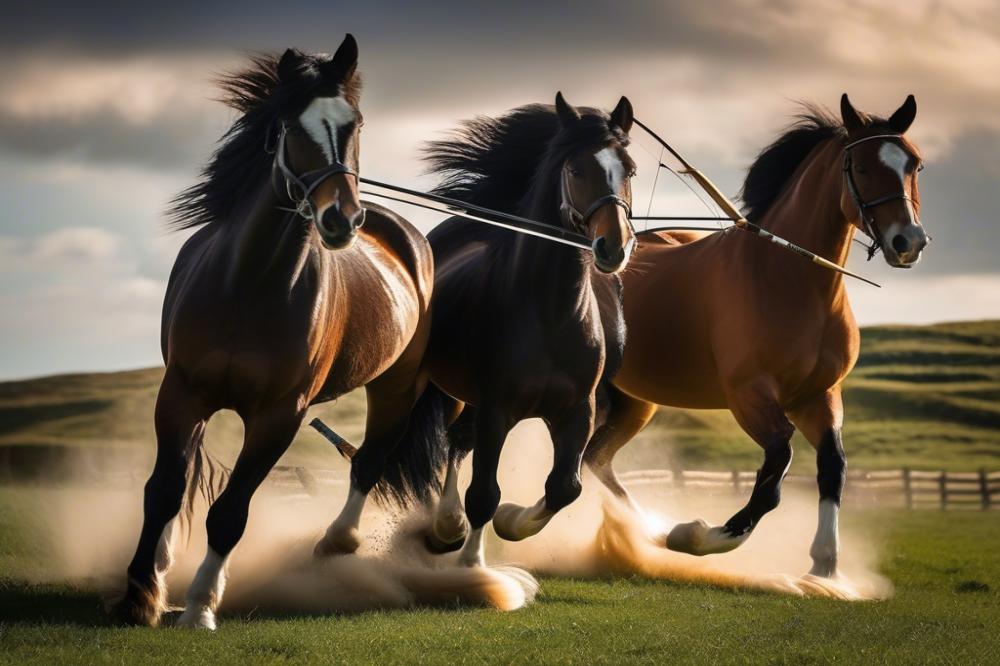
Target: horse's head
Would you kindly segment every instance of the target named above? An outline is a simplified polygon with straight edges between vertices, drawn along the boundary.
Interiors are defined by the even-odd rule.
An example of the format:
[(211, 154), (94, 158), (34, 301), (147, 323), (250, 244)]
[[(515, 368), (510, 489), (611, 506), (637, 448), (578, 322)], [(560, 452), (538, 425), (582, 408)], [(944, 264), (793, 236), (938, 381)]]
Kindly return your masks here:
[(917, 263), (929, 239), (919, 221), (920, 200), (918, 185), (918, 172), (923, 168), (920, 154), (915, 145), (904, 136), (915, 118), (916, 104), (912, 95), (885, 121), (876, 120), (855, 110), (845, 93), (841, 100), (841, 115), (847, 135), (844, 157), (844, 189), (840, 205), (848, 220), (872, 238), (875, 248), (881, 248), (887, 263), (893, 267), (908, 268)]
[(576, 149), (564, 160), (560, 177), (561, 186), (561, 209), (565, 225), (578, 229), (592, 239), (594, 260), (598, 269), (606, 273), (617, 273), (627, 264), (635, 243), (635, 236), (630, 222), (631, 190), (630, 180), (635, 173), (635, 165), (626, 151), (628, 133), (633, 123), (633, 110), (627, 98), (622, 97), (609, 118), (583, 114), (567, 102), (560, 92), (556, 95), (556, 110), (562, 132), (574, 132), (587, 123), (605, 123), (611, 134), (597, 145), (590, 144)]
[(307, 55), (289, 48), (278, 62), (277, 73), (282, 86), (292, 91), (287, 109), (282, 115), (276, 148), (274, 175), (280, 193), (286, 193), (301, 215), (314, 223), (324, 245), (330, 249), (343, 249), (352, 245), (366, 216), (359, 198), (357, 177), (359, 166), (359, 135), (363, 122), (359, 107), (360, 80), (357, 72), (358, 48), (355, 39), (349, 33), (334, 55)]

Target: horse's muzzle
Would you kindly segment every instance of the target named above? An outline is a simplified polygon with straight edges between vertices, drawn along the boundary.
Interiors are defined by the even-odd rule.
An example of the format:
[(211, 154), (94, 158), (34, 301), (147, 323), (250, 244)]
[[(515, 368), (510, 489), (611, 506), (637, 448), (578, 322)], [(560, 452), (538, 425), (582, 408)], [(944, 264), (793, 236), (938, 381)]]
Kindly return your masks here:
[(593, 240), (592, 247), (595, 265), (601, 272), (611, 274), (616, 273), (623, 269), (628, 260), (635, 239), (630, 239), (626, 245), (614, 249), (608, 248), (606, 239), (603, 235)]
[(356, 239), (358, 230), (363, 226), (365, 219), (365, 208), (360, 208), (351, 216), (345, 216), (337, 206), (330, 206), (322, 214), (316, 224), (321, 240), (326, 248), (332, 250), (339, 250), (351, 247)]

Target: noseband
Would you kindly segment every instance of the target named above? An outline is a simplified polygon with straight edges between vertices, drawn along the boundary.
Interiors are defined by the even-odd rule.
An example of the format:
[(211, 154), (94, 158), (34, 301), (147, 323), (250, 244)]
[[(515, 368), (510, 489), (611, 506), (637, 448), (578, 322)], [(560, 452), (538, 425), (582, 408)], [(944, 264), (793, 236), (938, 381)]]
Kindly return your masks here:
[(611, 193), (595, 200), (582, 214), (577, 207), (573, 204), (567, 179), (565, 166), (561, 178), (561, 198), (560, 211), (564, 219), (571, 228), (582, 233), (586, 233), (586, 225), (590, 218), (600, 209), (611, 204), (622, 208), (625, 212), (629, 227), (634, 232), (634, 228), (631, 219), (631, 208), (628, 202), (616, 194)]
[(865, 234), (871, 239), (872, 243), (868, 247), (868, 257), (870, 261), (882, 246), (882, 240), (877, 231), (875, 216), (870, 212), (873, 208), (892, 201), (901, 200), (909, 202), (915, 211), (914, 202), (904, 189), (899, 192), (890, 194), (867, 201), (862, 198), (853, 176), (852, 165), (851, 149), (860, 144), (874, 140), (899, 139), (903, 135), (895, 134), (880, 134), (862, 138), (847, 144), (844, 148), (843, 170), (851, 197), (859, 210)]
[[(294, 213), (306, 220), (315, 220), (318, 216), (317, 208), (311, 197), (318, 186), (330, 177), (340, 174), (349, 174), (358, 177), (357, 172), (346, 165), (336, 160), (328, 166), (298, 175), (288, 165), (286, 155), (287, 151), (286, 140), (288, 129), (287, 125), (282, 125), (274, 151), (275, 155), (275, 165), (282, 175), (285, 182), (285, 195), (295, 208), (279, 207), (279, 209)], [(300, 197), (295, 196), (294, 187), (298, 188), (302, 193)]]

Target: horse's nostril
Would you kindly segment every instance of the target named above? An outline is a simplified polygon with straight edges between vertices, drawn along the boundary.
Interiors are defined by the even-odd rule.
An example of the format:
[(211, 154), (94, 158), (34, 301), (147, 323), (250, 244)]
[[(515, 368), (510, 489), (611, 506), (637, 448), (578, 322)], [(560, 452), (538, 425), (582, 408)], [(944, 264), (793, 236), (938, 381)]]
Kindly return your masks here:
[(892, 246), (895, 251), (899, 254), (904, 253), (909, 250), (910, 244), (908, 240), (901, 234), (897, 234), (892, 240)]

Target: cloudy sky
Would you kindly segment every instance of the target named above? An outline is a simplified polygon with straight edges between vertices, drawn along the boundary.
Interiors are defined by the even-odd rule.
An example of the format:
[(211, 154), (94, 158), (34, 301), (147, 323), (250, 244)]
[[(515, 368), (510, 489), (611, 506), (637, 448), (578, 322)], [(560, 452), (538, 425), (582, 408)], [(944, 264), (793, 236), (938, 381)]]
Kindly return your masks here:
[[(0, 63), (0, 379), (79, 370), (117, 369), (158, 364), (159, 311), (168, 271), (184, 235), (165, 232), (161, 215), (170, 196), (191, 182), (233, 116), (213, 100), (212, 75), (238, 67), (246, 52), (297, 46), (305, 50), (332, 52), (348, 30), (358, 38), (365, 81), (362, 165), (368, 176), (425, 186), (416, 157), (420, 142), (437, 136), (461, 118), (552, 98), (560, 88), (573, 103), (609, 107), (628, 94), (639, 114), (729, 192), (735, 194), (748, 161), (787, 123), (798, 99), (834, 106), (845, 90), (860, 109), (888, 115), (912, 92), (920, 107), (911, 134), (929, 160), (922, 178), (923, 220), (935, 240), (917, 269), (894, 272), (878, 260), (866, 265), (857, 251), (850, 265), (886, 285), (880, 290), (853, 283), (849, 289), (862, 324), (1000, 317), (1000, 235), (996, 218), (1000, 163), (1000, 8), (994, 0), (895, 3), (833, 0), (757, 2), (523, 2), (481, 3), (244, 1), (237, 3), (23, 3), (5, 11), (0, 33), (5, 56)], [(678, 184), (661, 180), (652, 204), (656, 213), (705, 212)], [(637, 145), (636, 208), (643, 210), (650, 197), (653, 164)], [(407, 212), (426, 231), (435, 218)]]

